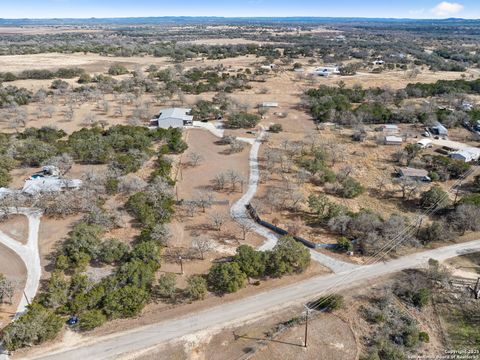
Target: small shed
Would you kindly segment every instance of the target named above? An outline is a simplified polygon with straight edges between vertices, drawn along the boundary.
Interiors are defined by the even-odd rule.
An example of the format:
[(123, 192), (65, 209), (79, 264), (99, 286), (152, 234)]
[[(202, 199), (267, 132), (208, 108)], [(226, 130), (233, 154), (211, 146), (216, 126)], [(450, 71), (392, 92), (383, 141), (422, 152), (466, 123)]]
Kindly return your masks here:
[(436, 122), (434, 125), (429, 128), (429, 130), (433, 135), (444, 136), (448, 136), (448, 131), (445, 126), (440, 123), (441, 122)]
[(399, 132), (399, 128), (397, 125), (393, 124), (386, 124), (381, 127), (381, 131), (383, 131), (383, 133), (392, 134), (398, 134)]
[(428, 171), (427, 171), (423, 169), (419, 169), (407, 167), (405, 168), (400, 168), (397, 172), (399, 177), (411, 178), (412, 179), (420, 181), (431, 181), (430, 177), (428, 175)]
[(403, 139), (401, 137), (395, 136), (385, 136), (384, 143), (386, 145), (400, 145), (403, 143)]

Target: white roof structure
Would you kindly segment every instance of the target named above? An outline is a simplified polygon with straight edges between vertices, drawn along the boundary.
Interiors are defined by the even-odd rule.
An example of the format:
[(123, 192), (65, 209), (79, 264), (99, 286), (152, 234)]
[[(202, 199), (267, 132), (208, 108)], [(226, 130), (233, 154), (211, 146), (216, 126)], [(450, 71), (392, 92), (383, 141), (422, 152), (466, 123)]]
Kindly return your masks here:
[(277, 107), (279, 106), (278, 102), (263, 102), (261, 105), (261, 107)]
[(82, 185), (82, 181), (77, 179), (63, 179), (56, 177), (41, 177), (33, 179), (27, 179), (23, 187), (22, 191), (30, 195), (34, 195), (39, 193), (52, 192), (58, 192), (67, 189), (78, 189)]
[(157, 119), (155, 119), (158, 123), (158, 127), (165, 128), (173, 127), (176, 128), (182, 127), (186, 125), (192, 125), (193, 121), (193, 116), (189, 115), (192, 109), (188, 108), (165, 108), (167, 109), (162, 109)]
[(417, 143), (420, 147), (425, 148), (432, 144), (432, 140), (428, 139), (422, 139), (418, 141), (417, 142)]
[(480, 157), (480, 149), (478, 148), (470, 147), (454, 152), (450, 153), (450, 157), (456, 159), (461, 160), (465, 162), (477, 161)]
[(338, 67), (336, 66), (327, 66), (323, 67), (320, 67), (316, 68), (313, 72), (314, 75), (323, 76), (328, 76), (331, 74), (339, 74), (340, 72)]
[(404, 141), (403, 140), (401, 137), (395, 136), (385, 136), (385, 143), (388, 144), (400, 144)]

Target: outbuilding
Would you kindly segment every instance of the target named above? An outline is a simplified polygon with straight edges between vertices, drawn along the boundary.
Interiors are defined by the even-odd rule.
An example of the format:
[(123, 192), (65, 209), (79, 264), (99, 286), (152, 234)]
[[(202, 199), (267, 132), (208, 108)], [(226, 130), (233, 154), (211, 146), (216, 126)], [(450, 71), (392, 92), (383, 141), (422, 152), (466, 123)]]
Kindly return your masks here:
[(339, 74), (340, 72), (338, 67), (336, 66), (329, 66), (325, 67), (320, 67), (316, 68), (313, 72), (314, 75), (326, 77), (330, 76), (332, 74)]
[(427, 139), (422, 139), (417, 142), (417, 146), (418, 145), (423, 149), (428, 148), (433, 146), (432, 141), (433, 140)]
[(451, 158), (463, 161), (464, 162), (468, 162), (477, 161), (480, 157), (480, 148), (469, 147), (450, 153), (449, 155)]
[(436, 122), (434, 125), (429, 128), (429, 130), (433, 135), (442, 136), (448, 136), (448, 131), (445, 126), (440, 123), (441, 122)]
[(386, 145), (400, 145), (403, 143), (403, 139), (401, 137), (395, 136), (385, 136), (384, 143)]
[(428, 171), (427, 171), (423, 169), (419, 169), (407, 167), (405, 168), (400, 168), (397, 172), (399, 177), (404, 178), (408, 178), (420, 181), (431, 181), (430, 177), (428, 175)]
[(260, 106), (260, 107), (267, 108), (275, 108), (279, 106), (278, 102), (263, 102)]
[(187, 108), (166, 108), (161, 111), (157, 117), (157, 118), (152, 120), (152, 123), (156, 123), (159, 128), (181, 128), (189, 125), (193, 125), (193, 117), (194, 116), (190, 115), (191, 109)]

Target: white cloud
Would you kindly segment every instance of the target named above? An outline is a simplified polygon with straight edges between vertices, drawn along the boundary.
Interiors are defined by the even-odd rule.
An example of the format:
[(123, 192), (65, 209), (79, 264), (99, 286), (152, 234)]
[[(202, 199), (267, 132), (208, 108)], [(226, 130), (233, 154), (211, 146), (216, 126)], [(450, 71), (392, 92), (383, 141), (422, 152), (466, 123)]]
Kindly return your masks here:
[(453, 3), (445, 1), (443, 1), (433, 8), (432, 7), (431, 12), (440, 17), (446, 17), (454, 15), (460, 12), (464, 9), (464, 5), (457, 3)]

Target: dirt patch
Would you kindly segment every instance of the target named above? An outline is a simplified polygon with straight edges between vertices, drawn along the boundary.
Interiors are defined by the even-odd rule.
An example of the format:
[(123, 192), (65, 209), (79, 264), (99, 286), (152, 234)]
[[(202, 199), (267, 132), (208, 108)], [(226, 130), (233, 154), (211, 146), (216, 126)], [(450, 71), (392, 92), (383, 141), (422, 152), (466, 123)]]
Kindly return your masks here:
[(0, 244), (0, 274), (5, 275), (8, 280), (14, 282), (15, 286), (15, 294), (12, 300), (12, 304), (5, 303), (0, 305), (0, 329), (7, 325), (15, 314), (19, 302), (23, 294), (22, 289), (24, 288), (27, 274), (26, 273), (26, 267), (20, 258), (11, 250), (3, 245)]
[(26, 216), (17, 214), (13, 214), (8, 216), (4, 221), (0, 222), (0, 230), (11, 238), (18, 241), (23, 244), (26, 244), (28, 239), (28, 220)]
[(54, 218), (42, 217), (39, 230), (39, 247), (42, 270), (42, 279), (50, 274), (47, 272), (52, 270), (49, 266), (51, 262), (50, 256), (56, 249), (59, 242), (65, 238), (72, 227), (81, 217), (81, 215), (76, 215), (63, 218)]
[(257, 360), (284, 359), (296, 359), (300, 358), (305, 359), (346, 360), (353, 360), (357, 358), (357, 346), (355, 337), (351, 328), (347, 322), (334, 315), (328, 314), (322, 314), (317, 318), (309, 322), (309, 331), (308, 344), (307, 348), (303, 347), (304, 336), (305, 330), (304, 326), (297, 326), (287, 331), (273, 341), (268, 342), (267, 346), (261, 351), (250, 359)]

